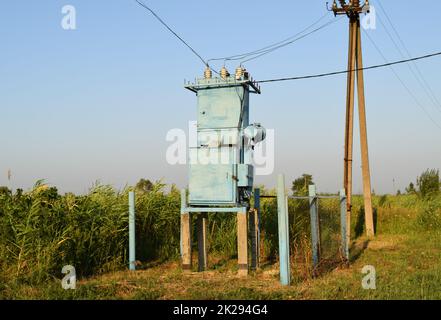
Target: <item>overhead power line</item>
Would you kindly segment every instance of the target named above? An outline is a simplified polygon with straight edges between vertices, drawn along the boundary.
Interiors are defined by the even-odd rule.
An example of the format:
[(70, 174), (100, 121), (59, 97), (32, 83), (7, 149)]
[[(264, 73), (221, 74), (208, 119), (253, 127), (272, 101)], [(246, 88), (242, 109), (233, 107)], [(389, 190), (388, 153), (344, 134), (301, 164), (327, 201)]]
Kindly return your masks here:
[(266, 83), (275, 82), (290, 81), (308, 79), (326, 77), (349, 73), (350, 72), (354, 72), (364, 70), (368, 70), (382, 68), (395, 65), (426, 59), (438, 56), (441, 56), (441, 51), (434, 53), (430, 54), (409, 59), (401, 60), (393, 62), (389, 62), (384, 64), (380, 64), (362, 68), (350, 70), (345, 70), (326, 73), (317, 74), (301, 76), (294, 77), (278, 78), (273, 79), (261, 80), (255, 81), (258, 83)]
[[(424, 76), (417, 64), (413, 62), (412, 65), (408, 65), (410, 70), (418, 82), (425, 92), (429, 99), (435, 107), (438, 112), (441, 112), (441, 104), (437, 97), (432, 88), (427, 81)], [(394, 33), (398, 39), (406, 54), (404, 54), (392, 36), (387, 27), (380, 17), (379, 15), (378, 18), (395, 47), (398, 51), (403, 59), (408, 58), (412, 56), (410, 52), (404, 42), (393, 23), (390, 17), (383, 6), (380, 1), (377, 1), (378, 4), (385, 16)]]
[(333, 20), (326, 23), (317, 28), (316, 28), (311, 31), (292, 40), (283, 44), (276, 46), (273, 48), (267, 50), (255, 56), (241, 61), (241, 64), (247, 62), (257, 59), (263, 56), (273, 52), (279, 49), (287, 46), (302, 39), (319, 31), (335, 23), (341, 19), (342, 17), (338, 18), (340, 19), (333, 19)]
[[(153, 10), (143, 2), (139, 0), (135, 0), (137, 4), (147, 10), (180, 41), (206, 66), (209, 67), (208, 61), (226, 60), (242, 60), (241, 63), (247, 62), (253, 60), (289, 45), (314, 33), (334, 23), (339, 20), (330, 21), (311, 31), (305, 34), (302, 34), (310, 29), (321, 21), (325, 16), (295, 35), (284, 40), (254, 51), (242, 54), (226, 57), (206, 60), (187, 42), (180, 36)], [(369, 37), (371, 41), (387, 63), (351, 70), (347, 70), (318, 74), (294, 77), (281, 78), (255, 81), (259, 83), (264, 83), (290, 81), (326, 77), (364, 70), (376, 69), (405, 63), (412, 62), (414, 65), (423, 82), (422, 84), (434, 104), (439, 106), (439, 101), (417, 66), (414, 62), (420, 60), (426, 59), (441, 55), (441, 51), (435, 53), (413, 58), (410, 58), (410, 53), (384, 9), (380, 4), (381, 8), (406, 52), (409, 58), (393, 62), (387, 62), (387, 60), (373, 40)], [(393, 68), (391, 68), (395, 75), (417, 104), (421, 108), (437, 127), (441, 129), (441, 127), (430, 115), (425, 109), (407, 85), (406, 85)], [(398, 47), (388, 31), (388, 33), (401, 55), (404, 56)], [(213, 71), (217, 73), (214, 69), (210, 67)], [(419, 81), (420, 79), (414, 74)]]
[(234, 61), (241, 60), (241, 64), (257, 59), (263, 56), (271, 53), (277, 50), (285, 47), (294, 43), (327, 27), (337, 22), (340, 18), (336, 20), (334, 19), (325, 23), (305, 34), (304, 33), (319, 23), (326, 16), (324, 16), (312, 24), (301, 31), (290, 37), (286, 39), (273, 44), (254, 51), (227, 57), (209, 59), (208, 62), (213, 61)]
[(194, 55), (195, 55), (201, 60), (204, 65), (208, 66), (208, 64), (206, 60), (190, 45), (180, 36), (165, 22), (149, 7), (143, 2), (139, 0), (135, 0), (139, 5), (147, 10), (163, 25), (177, 38), (187, 47), (192, 51)]
[(316, 21), (299, 32), (285, 39), (256, 50), (239, 54), (228, 56), (217, 58), (213, 58), (208, 60), (208, 62), (213, 61), (228, 61), (239, 60), (247, 58), (247, 57), (260, 54), (270, 49), (284, 44), (288, 42), (301, 35), (316, 25), (329, 15), (326, 13)]
[[(434, 119), (421, 103), (411, 89), (405, 83), (398, 74), (392, 66), (393, 65), (389, 65), (391, 70), (404, 88), (412, 98), (416, 104), (426, 115), (433, 123), (434, 125), (440, 129), (441, 129), (441, 125), (436, 121)], [(383, 54), (381, 50), (367, 32), (365, 33), (370, 41), (385, 61), (388, 61), (384, 54)], [(408, 61), (415, 61), (415, 59), (411, 59)]]

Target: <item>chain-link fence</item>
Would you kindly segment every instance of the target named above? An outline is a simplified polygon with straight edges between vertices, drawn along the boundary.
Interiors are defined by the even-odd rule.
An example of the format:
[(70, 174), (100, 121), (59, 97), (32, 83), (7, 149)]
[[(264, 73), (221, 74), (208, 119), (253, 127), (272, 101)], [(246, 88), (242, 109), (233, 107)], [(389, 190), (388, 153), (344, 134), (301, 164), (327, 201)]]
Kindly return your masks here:
[[(315, 185), (309, 186), (309, 196), (287, 196), (285, 186), (284, 177), (279, 175), (277, 194), (278, 226), (280, 271), (281, 283), (287, 286), (291, 281), (291, 276), (302, 277), (325, 272), (348, 260), (349, 256), (348, 248), (347, 225), (346, 213), (347, 209), (347, 203), (344, 190), (340, 191), (340, 195), (323, 195), (317, 194)], [(295, 265), (291, 274), (291, 264)], [(305, 227), (309, 223), (309, 228)]]

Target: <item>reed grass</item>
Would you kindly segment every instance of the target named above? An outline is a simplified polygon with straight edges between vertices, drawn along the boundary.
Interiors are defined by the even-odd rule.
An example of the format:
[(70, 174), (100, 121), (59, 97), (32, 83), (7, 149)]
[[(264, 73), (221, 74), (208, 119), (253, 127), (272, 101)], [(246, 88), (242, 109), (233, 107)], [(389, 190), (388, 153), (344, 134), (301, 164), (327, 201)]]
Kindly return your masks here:
[[(132, 188), (117, 190), (107, 185), (95, 185), (86, 195), (58, 194), (56, 188), (45, 185), (43, 181), (38, 181), (29, 192), (0, 193), (0, 282), (37, 283), (53, 278), (60, 278), (62, 266), (69, 264), (75, 266), (79, 278), (127, 268), (128, 256), (128, 193)], [(180, 192), (175, 186), (169, 187), (158, 181), (149, 192), (136, 190), (136, 256), (142, 268), (152, 262), (163, 262), (179, 258), (180, 220)], [(441, 229), (441, 197), (427, 201), (415, 195), (373, 197), (379, 232), (398, 233), (411, 229), (415, 231)], [(304, 265), (303, 269), (294, 271), (299, 278), (311, 277), (310, 229), (308, 200), (289, 199), (289, 208), (291, 252), (297, 265)], [(210, 253), (228, 260), (236, 256), (236, 220), (234, 214), (209, 214), (208, 239)], [(340, 242), (339, 205), (338, 200), (319, 200), (322, 238), (322, 253), (325, 258), (338, 256)], [(261, 232), (262, 246), (261, 255), (264, 261), (276, 264), (278, 255), (277, 216), (277, 200), (261, 199)], [(363, 224), (362, 197), (355, 197), (352, 230), (358, 236), (363, 235)]]

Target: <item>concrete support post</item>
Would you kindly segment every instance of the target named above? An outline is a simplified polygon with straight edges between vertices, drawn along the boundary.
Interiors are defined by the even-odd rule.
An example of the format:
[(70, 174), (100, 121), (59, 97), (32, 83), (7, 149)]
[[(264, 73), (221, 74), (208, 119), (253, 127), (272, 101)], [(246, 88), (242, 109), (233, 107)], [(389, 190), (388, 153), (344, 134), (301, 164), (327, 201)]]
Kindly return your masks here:
[(192, 225), (191, 218), (191, 213), (185, 212), (186, 204), (186, 191), (184, 188), (181, 192), (181, 238), (180, 236), (181, 244), (181, 255), (182, 269), (186, 272), (191, 271), (192, 267), (192, 256), (191, 233), (191, 229)]
[[(352, 206), (352, 175), (353, 153), (353, 126), (354, 110), (355, 78), (356, 72), (351, 70), (356, 70), (356, 62), (357, 22), (355, 18), (350, 18), (349, 29), (349, 42), (348, 65), (348, 70), (353, 71), (348, 73), (347, 82), (346, 118), (345, 131), (345, 145), (344, 168), (344, 186), (347, 199), (347, 206), (346, 213), (347, 225), (350, 225)], [(350, 229), (348, 229), (346, 237), (350, 239)]]
[(364, 84), (363, 67), (362, 50), (361, 37), (360, 22), (358, 19), (357, 24), (357, 44), (356, 48), (357, 66), (357, 81), (359, 117), (360, 135), (361, 156), (362, 164), (363, 189), (364, 195), (364, 203), (365, 217), (366, 233), (368, 237), (374, 237), (374, 231), (373, 213), (372, 202), (372, 197), (370, 172), (368, 146), (367, 131), (366, 114), (365, 101)]
[(238, 263), (239, 273), (238, 271), (239, 276), (248, 276), (248, 234), (247, 215), (246, 211), (244, 212), (237, 212), (237, 237), (238, 259)]

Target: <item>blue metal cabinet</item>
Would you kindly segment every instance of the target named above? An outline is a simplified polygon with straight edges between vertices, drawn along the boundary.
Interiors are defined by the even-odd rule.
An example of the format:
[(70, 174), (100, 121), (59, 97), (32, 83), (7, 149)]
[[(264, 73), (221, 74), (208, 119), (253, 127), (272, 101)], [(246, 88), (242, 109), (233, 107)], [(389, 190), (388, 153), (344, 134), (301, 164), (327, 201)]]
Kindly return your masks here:
[(238, 167), (238, 187), (243, 187), (252, 188), (253, 184), (253, 177), (254, 169), (252, 165), (246, 164), (239, 164)]
[(236, 204), (236, 188), (237, 182), (235, 165), (211, 165), (213, 164), (203, 165), (198, 164), (190, 166), (189, 200), (189, 204), (200, 205), (232, 205)]
[(251, 158), (252, 146), (248, 144), (243, 132), (249, 125), (249, 93), (260, 93), (257, 84), (248, 78), (248, 74), (244, 72), (240, 75), (211, 78), (197, 79), (195, 84), (187, 84), (186, 88), (196, 93), (198, 101), (197, 108), (197, 147), (190, 149), (189, 192), (188, 204), (192, 206), (223, 207), (247, 207), (253, 184), (253, 166), (245, 161)]
[(230, 128), (234, 128), (238, 127), (241, 116), (241, 99), (244, 95), (244, 89), (235, 87), (233, 88), (223, 88), (204, 90), (198, 92), (198, 129)]

